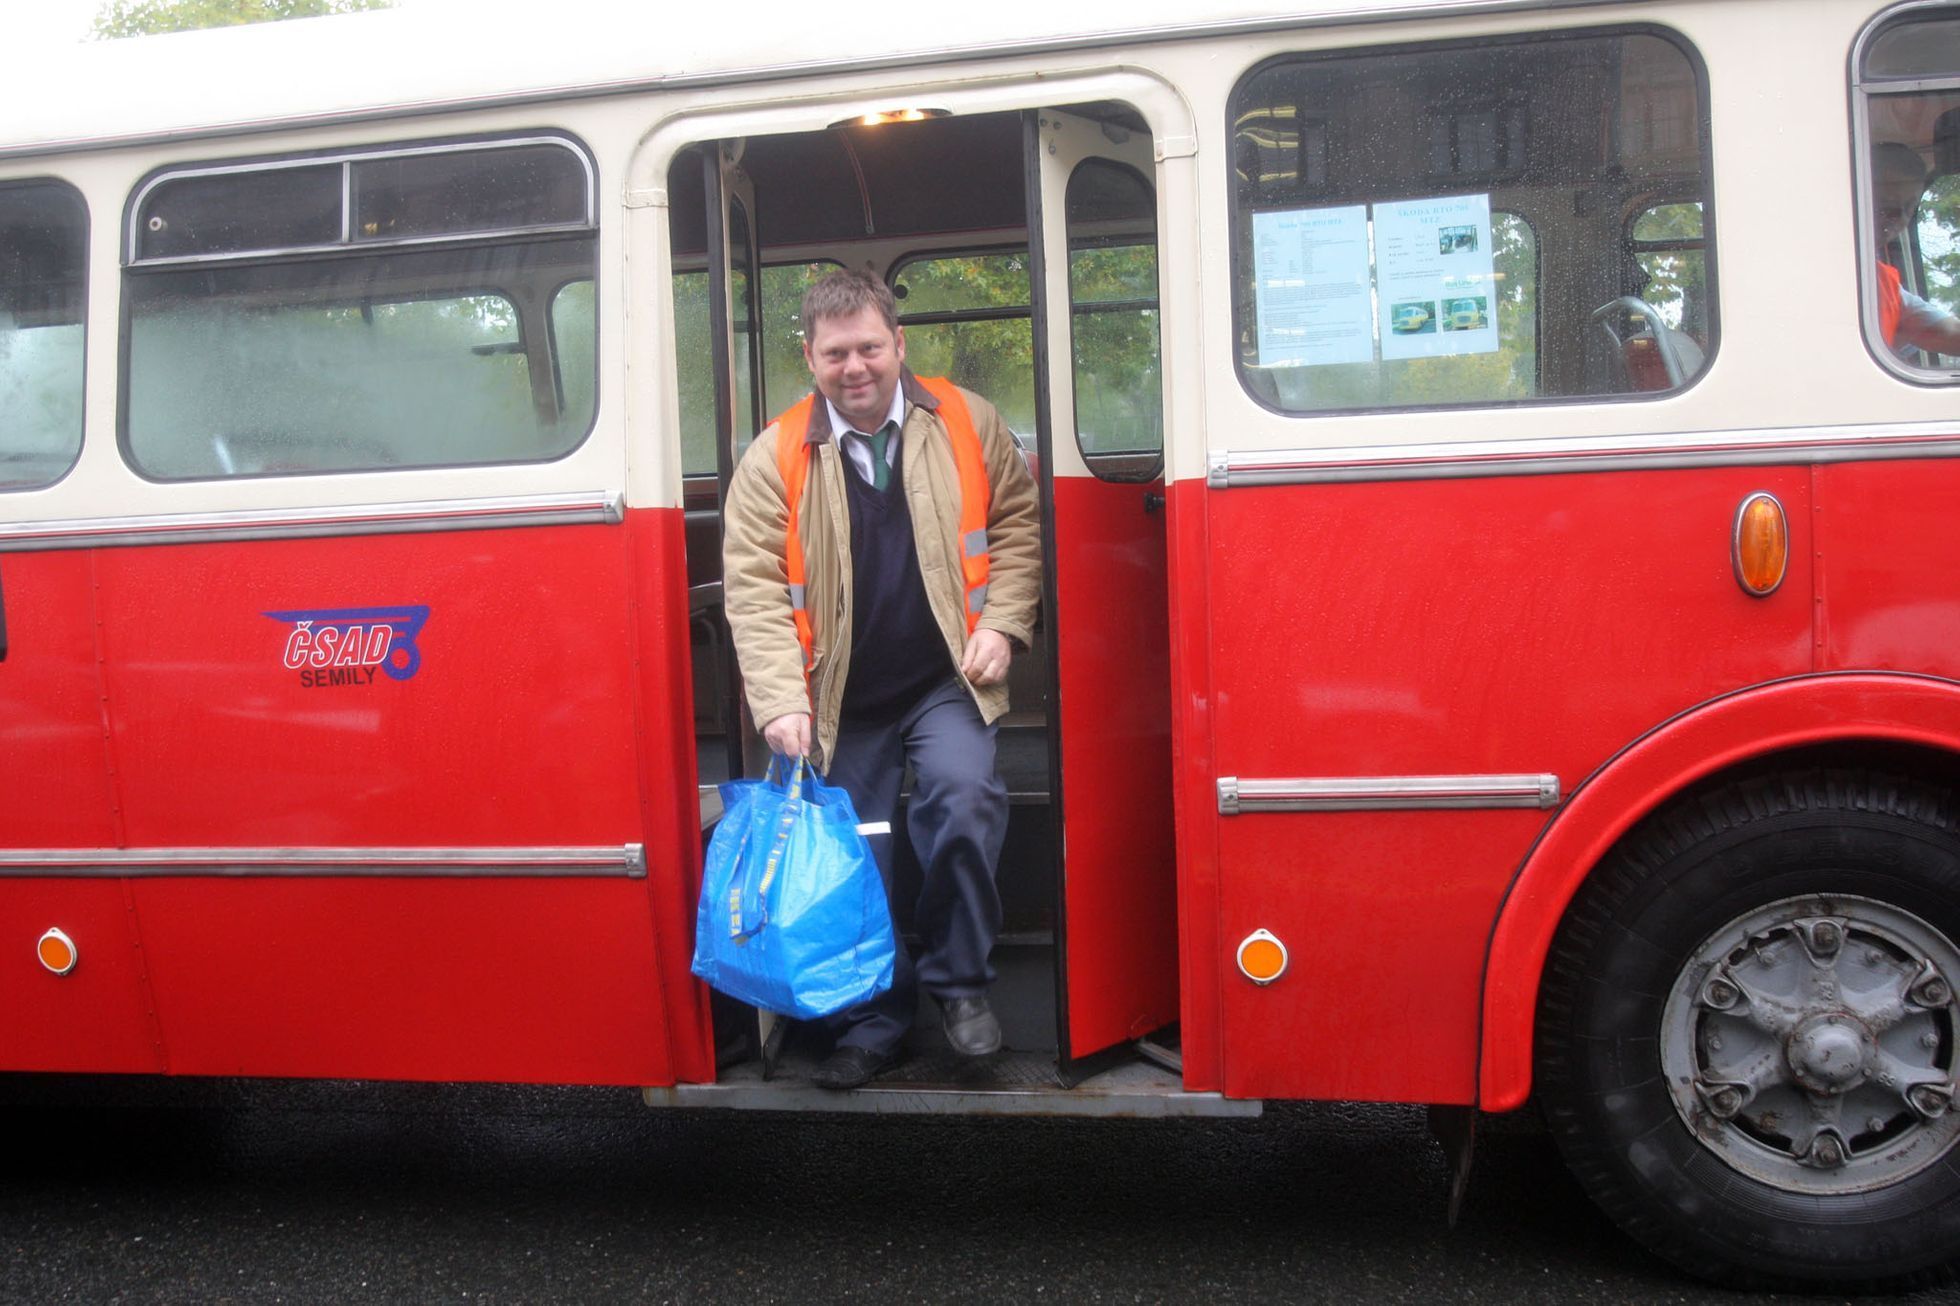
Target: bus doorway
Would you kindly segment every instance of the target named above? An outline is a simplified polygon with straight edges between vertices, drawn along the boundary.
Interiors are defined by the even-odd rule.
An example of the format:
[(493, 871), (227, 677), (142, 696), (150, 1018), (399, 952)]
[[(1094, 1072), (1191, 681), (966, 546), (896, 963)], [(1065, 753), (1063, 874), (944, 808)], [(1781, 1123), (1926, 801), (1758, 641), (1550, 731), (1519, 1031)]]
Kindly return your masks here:
[[(1115, 1067), (1133, 1066), (1147, 1094), (1180, 1096), (1175, 1047), (1178, 995), (1171, 773), (1161, 365), (1157, 346), (1156, 211), (1150, 129), (1135, 109), (1108, 101), (1055, 110), (967, 114), (705, 142), (678, 153), (668, 173), (691, 580), (703, 602), (695, 626), (696, 717), (702, 782), (762, 768), (718, 610), (719, 506), (732, 465), (772, 416), (809, 392), (797, 315), (804, 289), (836, 266), (862, 267), (892, 285), (914, 372), (946, 377), (994, 402), (1038, 475), (1043, 500), (1044, 605), (1034, 645), (1017, 656), (997, 756), (1012, 808), (998, 879), (1006, 919), (993, 957), (1006, 1052), (980, 1067), (959, 1063), (942, 1044), (932, 1003), (923, 1001), (909, 1059), (869, 1090), (947, 1087), (970, 1110), (970, 1094), (1055, 1092)], [(843, 1105), (848, 1096), (809, 1090), (798, 1063), (823, 1054), (822, 1031), (787, 1031), (717, 999), (718, 1095), (754, 1095), (753, 1105)], [(900, 820), (895, 835), (897, 925), (904, 934), (920, 877)], [(703, 1085), (653, 1092), (657, 1099), (692, 1100)]]

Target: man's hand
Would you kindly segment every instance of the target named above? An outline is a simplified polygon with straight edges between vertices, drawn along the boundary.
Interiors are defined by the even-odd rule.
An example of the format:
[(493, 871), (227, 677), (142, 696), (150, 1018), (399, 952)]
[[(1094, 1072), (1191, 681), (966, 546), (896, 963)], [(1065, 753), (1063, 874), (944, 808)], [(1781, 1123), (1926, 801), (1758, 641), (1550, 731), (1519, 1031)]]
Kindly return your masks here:
[(1011, 660), (1011, 646), (1006, 636), (996, 630), (981, 628), (973, 633), (966, 645), (959, 670), (970, 683), (976, 686), (991, 685), (1005, 680)]
[(811, 716), (806, 713), (791, 713), (774, 718), (763, 728), (763, 737), (773, 752), (793, 759), (803, 757), (810, 751), (811, 737)]

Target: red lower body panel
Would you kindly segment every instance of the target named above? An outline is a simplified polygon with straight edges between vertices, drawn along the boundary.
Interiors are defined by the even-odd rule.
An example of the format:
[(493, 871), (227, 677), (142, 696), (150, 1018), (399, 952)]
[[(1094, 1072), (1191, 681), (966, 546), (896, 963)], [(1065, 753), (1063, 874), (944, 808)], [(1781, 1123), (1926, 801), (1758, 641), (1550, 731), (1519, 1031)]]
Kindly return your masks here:
[[(0, 849), (302, 849), (360, 857), (363, 849), (644, 848), (646, 875), (253, 874), (82, 878), (33, 870), (0, 881), (0, 1067), (11, 1069), (651, 1084), (713, 1077), (705, 994), (688, 974), (699, 852), (681, 512), (634, 511), (623, 524), (123, 548), (6, 558), (12, 652), (0, 669), (0, 744), (37, 762), (35, 803), (0, 800)], [(82, 960), (68, 976), (51, 975), (33, 954), (34, 941), (51, 926), (74, 937)]]
[[(1210, 955), (1186, 958), (1187, 970), (1210, 969), (1219, 997), (1224, 1092), (1261, 1096), (1468, 1103), (1476, 1100), (1480, 996), (1489, 937), (1507, 886), (1552, 812), (1533, 809), (1218, 812), (1218, 778), (1267, 781), (1552, 774), (1565, 794), (1644, 731), (1717, 695), (1813, 668), (1809, 469), (1750, 468), (1231, 489), (1206, 493), (1206, 684), (1189, 686), (1212, 719), (1210, 772), (1183, 777), (1186, 948), (1209, 941)], [(1791, 576), (1767, 599), (1744, 594), (1729, 563), (1736, 509), (1749, 493), (1776, 492), (1792, 520)], [(1237, 971), (1237, 943), (1260, 928), (1277, 935), (1292, 955), (1288, 973), (1262, 988)], [(1206, 903), (1200, 873), (1215, 849), (1216, 894)], [(1187, 1024), (1204, 1014), (1187, 1000)]]

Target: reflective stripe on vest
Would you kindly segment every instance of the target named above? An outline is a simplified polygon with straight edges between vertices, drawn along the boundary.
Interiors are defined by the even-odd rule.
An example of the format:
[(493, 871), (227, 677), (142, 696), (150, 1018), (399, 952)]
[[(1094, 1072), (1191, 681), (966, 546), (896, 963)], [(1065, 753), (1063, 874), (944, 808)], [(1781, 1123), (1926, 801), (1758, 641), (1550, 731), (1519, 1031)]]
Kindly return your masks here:
[(1902, 315), (1901, 277), (1897, 267), (1882, 262), (1877, 265), (1878, 277), (1878, 312), (1882, 334), (1888, 346), (1896, 346), (1898, 331)]
[[(971, 637), (985, 608), (990, 565), (986, 527), (991, 507), (991, 487), (986, 472), (982, 446), (969, 409), (958, 388), (944, 378), (915, 378), (939, 401), (938, 415), (948, 431), (959, 479), (961, 504), (958, 522), (966, 631)], [(786, 574), (794, 621), (807, 675), (814, 662), (814, 626), (806, 604), (805, 561), (800, 539), (800, 514), (809, 471), (808, 433), (817, 397), (811, 394), (774, 419), (778, 429), (776, 459), (787, 502)]]

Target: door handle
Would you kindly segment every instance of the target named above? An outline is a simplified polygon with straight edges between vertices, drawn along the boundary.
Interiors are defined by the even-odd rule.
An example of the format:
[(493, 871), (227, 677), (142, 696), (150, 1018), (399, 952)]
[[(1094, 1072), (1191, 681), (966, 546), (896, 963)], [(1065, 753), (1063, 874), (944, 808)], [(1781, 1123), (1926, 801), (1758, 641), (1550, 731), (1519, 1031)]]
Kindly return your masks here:
[(1165, 496), (1161, 493), (1154, 491), (1145, 491), (1143, 498), (1143, 505), (1146, 515), (1153, 515), (1161, 511), (1165, 505)]

